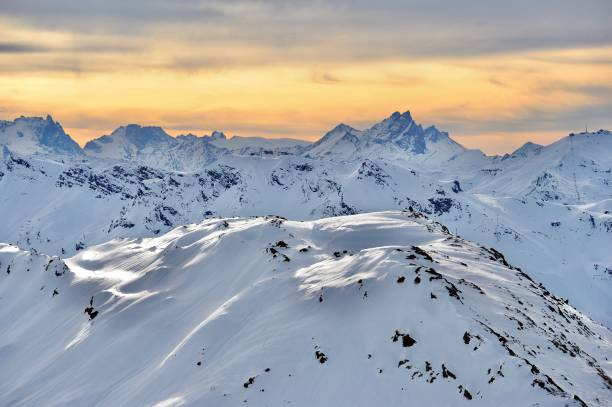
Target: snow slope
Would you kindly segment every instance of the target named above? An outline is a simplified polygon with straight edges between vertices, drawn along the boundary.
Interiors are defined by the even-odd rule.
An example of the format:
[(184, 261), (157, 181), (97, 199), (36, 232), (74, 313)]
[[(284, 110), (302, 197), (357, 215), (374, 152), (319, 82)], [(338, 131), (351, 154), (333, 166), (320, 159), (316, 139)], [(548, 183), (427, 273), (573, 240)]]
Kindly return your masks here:
[[(503, 250), (515, 265), (533, 270), (535, 276), (574, 305), (608, 326), (612, 326), (612, 253), (612, 178), (606, 170), (577, 172), (577, 183), (597, 185), (591, 192), (582, 188), (581, 203), (547, 198), (560, 191), (542, 183), (538, 193), (532, 193), (531, 182), (539, 177), (527, 163), (511, 163), (496, 172), (481, 170), (470, 166), (469, 161), (442, 170), (403, 161), (368, 159), (338, 162), (331, 160), (301, 156), (246, 156), (226, 155), (194, 172), (178, 172), (161, 170), (128, 162), (51, 162), (34, 158), (20, 158), (9, 153), (0, 162), (0, 208), (8, 215), (0, 232), (0, 240), (45, 253), (68, 256), (85, 247), (117, 237), (139, 237), (154, 236), (182, 224), (196, 222), (211, 216), (244, 216), (276, 214), (296, 219), (308, 219), (382, 210), (412, 208), (434, 216), (454, 231), (471, 240)], [(550, 156), (538, 166), (551, 174), (559, 174)], [(497, 189), (509, 189), (515, 176), (517, 188), (501, 192)], [(517, 174), (523, 166), (529, 172)], [(501, 168), (495, 161), (490, 168)]]
[(612, 195), (612, 153), (612, 132), (601, 130), (597, 132), (572, 134), (546, 146), (526, 145), (509, 157), (503, 157), (501, 161), (493, 160), (492, 164), (500, 170), (493, 177), (480, 183), (477, 189), (500, 195), (519, 196), (532, 196), (542, 201), (554, 201), (571, 204), (578, 204), (595, 200), (609, 199)]
[(455, 405), (512, 406), (609, 405), (612, 393), (611, 370), (612, 334), (565, 303), (523, 272), (508, 265), (502, 254), (450, 235), (444, 227), (413, 212), (384, 212), (298, 222), (272, 217), (213, 219), (180, 227), (153, 239), (120, 239), (87, 249), (64, 261), (5, 245), (0, 246), (0, 327), (0, 398), (1, 405), (199, 406), (272, 405)]

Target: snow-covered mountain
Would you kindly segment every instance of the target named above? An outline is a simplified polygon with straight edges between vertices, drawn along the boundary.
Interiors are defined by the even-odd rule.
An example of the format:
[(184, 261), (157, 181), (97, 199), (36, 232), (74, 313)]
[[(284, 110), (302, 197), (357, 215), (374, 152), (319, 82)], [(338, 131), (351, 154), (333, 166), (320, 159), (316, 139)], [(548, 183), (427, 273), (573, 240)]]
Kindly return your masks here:
[(522, 146), (513, 152), (513, 153), (505, 155), (502, 159), (516, 158), (519, 157), (525, 158), (534, 155), (539, 154), (543, 148), (543, 146), (532, 142), (527, 142)]
[(446, 132), (442, 132), (432, 126), (425, 129), (414, 121), (409, 111), (403, 113), (395, 112), (389, 117), (365, 130), (357, 130), (345, 124), (340, 124), (311, 146), (306, 149), (307, 156), (324, 157), (346, 160), (372, 157), (392, 159), (405, 159), (409, 157), (413, 160), (443, 162), (466, 149), (451, 139)]
[(132, 124), (117, 129), (109, 135), (102, 136), (87, 143), (84, 148), (84, 152), (90, 157), (110, 161), (126, 161), (170, 170), (183, 171), (193, 171), (208, 163), (215, 161), (219, 157), (227, 152), (218, 148), (205, 139), (191, 135), (172, 137), (159, 127), (143, 126)]
[(45, 155), (49, 154), (62, 155), (78, 155), (82, 154), (80, 147), (72, 138), (65, 133), (59, 122), (55, 122), (49, 114), (46, 118), (34, 117), (21, 117), (11, 121), (0, 120), (0, 146), (4, 146), (17, 154), (28, 155)]
[(160, 127), (142, 126), (135, 124), (120, 127), (108, 135), (90, 141), (85, 145), (84, 150), (89, 154), (103, 158), (122, 160), (137, 160), (143, 157), (161, 155), (176, 146), (179, 142), (174, 138), (169, 135)]
[(446, 228), (413, 211), (363, 214), (298, 223), (277, 217), (214, 219), (180, 227), (153, 239), (121, 239), (86, 249), (75, 256), (64, 260), (0, 245), (0, 405), (196, 406), (275, 405), (470, 405), (609, 406), (611, 386), (612, 333), (561, 300), (524, 272), (510, 265), (501, 253), (451, 235)]
[(500, 162), (493, 161), (495, 168), (490, 168), (497, 173), (479, 187), (484, 190), (516, 196), (533, 196), (543, 201), (554, 201), (573, 204), (578, 204), (612, 198), (612, 153), (612, 133), (604, 130), (592, 133), (571, 134), (545, 147), (527, 144), (509, 157), (502, 157)]
[[(127, 136), (128, 131), (117, 132), (118, 145), (149, 131), (156, 133), (150, 140), (128, 142), (129, 148), (120, 147), (119, 159), (97, 158), (94, 153), (75, 160), (51, 160), (47, 157), (19, 155), (5, 148), (0, 165), (0, 207), (6, 219), (0, 231), (0, 241), (54, 255), (71, 256), (83, 248), (117, 237), (145, 237), (159, 235), (181, 224), (197, 222), (212, 216), (253, 216), (271, 213), (302, 220), (383, 210), (401, 210), (411, 208), (433, 216), (463, 237), (503, 251), (512, 263), (527, 270), (555, 292), (608, 327), (612, 325), (612, 227), (612, 135), (606, 131), (572, 135), (548, 146), (528, 145), (505, 157), (488, 157), (478, 151), (461, 148), (444, 133), (417, 125), (408, 113), (396, 113), (369, 129), (359, 131), (342, 124), (311, 146), (273, 140), (269, 146), (257, 140), (227, 139), (220, 133), (205, 137), (185, 136), (174, 139), (159, 129), (135, 128), (136, 136)], [(158, 138), (168, 149), (160, 151), (151, 145)], [(258, 154), (259, 148), (271, 153)]]
[(209, 136), (200, 137), (190, 134), (172, 137), (159, 127), (144, 127), (133, 124), (119, 128), (109, 135), (103, 136), (88, 142), (84, 148), (84, 152), (89, 156), (97, 159), (127, 161), (167, 170), (180, 171), (195, 171), (227, 154), (250, 155), (282, 155), (300, 153), (310, 142), (288, 139), (268, 139), (257, 137), (241, 137), (235, 136), (228, 139), (224, 133), (216, 131)]

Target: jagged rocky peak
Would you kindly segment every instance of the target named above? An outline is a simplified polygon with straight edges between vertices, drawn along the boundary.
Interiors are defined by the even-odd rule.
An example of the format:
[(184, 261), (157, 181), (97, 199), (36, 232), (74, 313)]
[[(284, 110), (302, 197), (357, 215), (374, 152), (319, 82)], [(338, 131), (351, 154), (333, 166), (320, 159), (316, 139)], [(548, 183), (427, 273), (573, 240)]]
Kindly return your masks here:
[(408, 110), (403, 113), (397, 111), (393, 113), (382, 121), (374, 125), (373, 128), (404, 128), (414, 123), (416, 125), (417, 125), (412, 116)]
[[(406, 110), (403, 114), (396, 111), (392, 115), (371, 127), (367, 132), (377, 139), (388, 141), (400, 141), (407, 138), (421, 137), (425, 136), (425, 132), (422, 126), (414, 121), (410, 112)], [(429, 133), (439, 133), (436, 128), (432, 126), (428, 130)], [(421, 152), (419, 149), (414, 152)]]
[(375, 124), (371, 128), (360, 131), (344, 123), (339, 124), (325, 134), (317, 143), (338, 139), (346, 135), (364, 135), (363, 140), (369, 136), (382, 137), (388, 136), (392, 133), (396, 133), (398, 130), (405, 129), (413, 122), (410, 112), (407, 111), (403, 113), (395, 112), (390, 116)]
[(189, 134), (182, 134), (177, 136), (176, 139), (180, 141), (194, 141), (199, 139), (201, 138), (192, 133), (187, 133)]
[(214, 130), (210, 135), (205, 135), (201, 137), (203, 140), (208, 141), (215, 141), (226, 140), (227, 138), (223, 131)]
[(407, 110), (403, 113), (396, 111), (380, 122), (365, 130), (357, 130), (345, 124), (340, 124), (326, 134), (317, 142), (312, 145), (308, 151), (311, 156), (318, 155), (342, 157), (346, 159), (355, 156), (367, 156), (371, 154), (379, 155), (391, 152), (396, 157), (408, 157), (417, 155), (434, 154), (444, 159), (465, 150), (462, 146), (451, 139), (446, 132), (441, 132), (434, 126), (430, 126), (424, 129), (422, 125), (414, 121), (411, 112)]
[(213, 140), (226, 139), (226, 135), (223, 132), (215, 130), (216, 131), (213, 131), (210, 137)]
[(408, 110), (403, 113), (395, 112), (387, 118), (373, 126), (365, 132), (369, 141), (379, 144), (393, 144), (402, 149), (415, 154), (423, 154), (434, 151), (429, 151), (432, 143), (436, 143), (441, 140), (447, 140), (450, 147), (456, 152), (463, 149), (460, 145), (450, 139), (448, 133), (439, 131), (435, 126), (430, 126), (424, 129), (422, 125), (416, 122)]
[(66, 155), (83, 154), (80, 146), (65, 132), (60, 123), (56, 121), (48, 114), (45, 118), (41, 117), (28, 117), (22, 116), (12, 121), (0, 121), (0, 144), (7, 146), (15, 153), (24, 155), (41, 154), (49, 154), (49, 153)]
[(381, 126), (393, 127), (398, 126), (406, 126), (414, 122), (411, 114), (409, 110), (408, 110), (403, 113), (397, 111), (391, 114), (390, 116), (374, 126), (374, 127)]

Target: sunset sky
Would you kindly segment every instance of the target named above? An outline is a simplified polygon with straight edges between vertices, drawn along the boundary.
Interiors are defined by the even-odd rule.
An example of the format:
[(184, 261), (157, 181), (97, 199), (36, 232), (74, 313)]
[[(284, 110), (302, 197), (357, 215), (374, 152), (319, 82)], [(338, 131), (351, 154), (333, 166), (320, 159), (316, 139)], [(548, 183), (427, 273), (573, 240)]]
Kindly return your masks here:
[(529, 140), (546, 144), (572, 131), (612, 127), (612, 0), (470, 1), (442, 0), (426, 1), (299, 1), (107, 0), (94, 2), (79, 0), (0, 0), (0, 119), (10, 119), (22, 115), (53, 115), (80, 144), (126, 123), (160, 125), (173, 135), (189, 132), (202, 134), (218, 128), (229, 134), (316, 139), (341, 121), (361, 129), (397, 111), (410, 110), (417, 121), (438, 126), (464, 145), (492, 153), (508, 152)]

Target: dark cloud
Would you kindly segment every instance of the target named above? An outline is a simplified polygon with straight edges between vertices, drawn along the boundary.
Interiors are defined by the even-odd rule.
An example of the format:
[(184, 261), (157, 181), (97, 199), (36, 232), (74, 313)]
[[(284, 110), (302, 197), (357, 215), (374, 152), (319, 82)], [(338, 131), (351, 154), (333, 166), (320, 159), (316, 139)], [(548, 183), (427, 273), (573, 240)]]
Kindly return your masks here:
[(86, 2), (78, 0), (0, 0), (0, 15), (31, 28), (44, 28), (81, 34), (122, 35), (128, 38), (148, 39), (152, 48), (157, 40), (190, 45), (196, 52), (194, 58), (181, 57), (176, 61), (194, 67), (207, 68), (207, 59), (197, 54), (198, 45), (227, 44), (222, 60), (229, 64), (249, 62), (249, 58), (241, 58), (240, 53), (245, 47), (257, 47), (266, 53), (260, 58), (250, 58), (260, 64), (262, 59), (275, 62), (283, 59), (316, 60), (336, 60), (378, 58), (415, 58), (460, 57), (514, 51), (612, 44), (612, 26), (608, 21), (612, 11), (612, 3), (608, 0), (584, 0), (579, 2), (564, 0), (515, 0), (511, 2), (492, 2), (488, 0), (433, 0), (426, 2), (411, 0), (380, 0), (375, 2), (362, 0), (310, 1), (284, 1), (124, 0), (106, 0), (102, 2)]
[(3, 58), (0, 51), (0, 73), (10, 74), (31, 73), (65, 73), (84, 74), (108, 72), (118, 68), (122, 64), (111, 61), (97, 58), (88, 60), (84, 58), (78, 58), (73, 56), (51, 55), (41, 58), (30, 58), (24, 66), (24, 61), (12, 58), (8, 54)]
[(11, 54), (32, 53), (47, 52), (52, 50), (49, 48), (27, 43), (19, 42), (0, 42), (0, 54)]
[(76, 0), (58, 0), (51, 2), (43, 0), (0, 0), (0, 9), (3, 15), (19, 19), (23, 22), (35, 24), (40, 27), (82, 32), (104, 32), (110, 29), (119, 29), (123, 31), (134, 31), (147, 24), (157, 24), (165, 22), (190, 22), (207, 18), (216, 18), (221, 17), (220, 10), (213, 2), (201, 1), (186, 1), (140, 0), (127, 1), (119, 0), (108, 0), (96, 2), (87, 2)]

